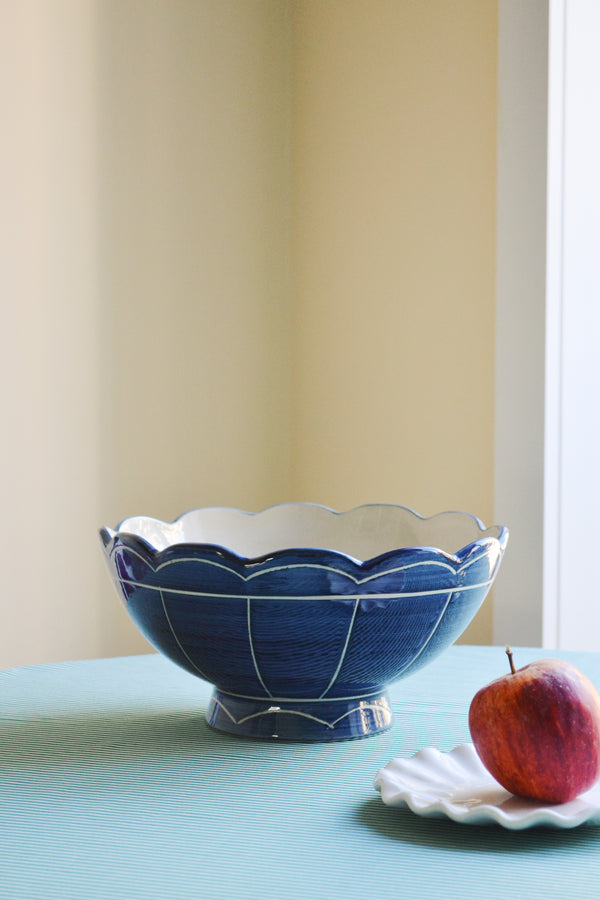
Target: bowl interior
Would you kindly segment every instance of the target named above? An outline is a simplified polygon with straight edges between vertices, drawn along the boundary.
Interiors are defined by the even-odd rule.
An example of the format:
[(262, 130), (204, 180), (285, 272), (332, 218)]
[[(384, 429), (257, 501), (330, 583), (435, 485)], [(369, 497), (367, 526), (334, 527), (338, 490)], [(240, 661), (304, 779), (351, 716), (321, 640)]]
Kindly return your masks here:
[(388, 504), (369, 504), (341, 513), (319, 505), (307, 503), (290, 503), (271, 507), (258, 513), (251, 513), (231, 508), (217, 507), (192, 510), (170, 524), (150, 517), (134, 517), (124, 520), (118, 527), (117, 532), (137, 535), (159, 551), (176, 544), (210, 544), (225, 548), (241, 557), (254, 558), (293, 548), (317, 548), (335, 551), (363, 561), (403, 547), (432, 547), (454, 555), (465, 546), (484, 537), (499, 538), (503, 529), (497, 525), (487, 528), (474, 516), (460, 512), (445, 512), (426, 519), (406, 507)]

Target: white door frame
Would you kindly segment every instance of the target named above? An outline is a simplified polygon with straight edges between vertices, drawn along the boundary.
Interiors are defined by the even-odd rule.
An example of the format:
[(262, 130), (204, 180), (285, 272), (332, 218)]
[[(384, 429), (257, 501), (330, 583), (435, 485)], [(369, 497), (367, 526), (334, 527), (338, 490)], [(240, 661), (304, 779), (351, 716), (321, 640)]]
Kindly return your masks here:
[(600, 504), (600, 478), (596, 475), (600, 428), (600, 302), (600, 6), (596, 0), (548, 0), (529, 4), (518, 0), (499, 0), (498, 230), (495, 453), (495, 519), (510, 527), (511, 538), (494, 593), (494, 643), (508, 642), (575, 649), (600, 649), (600, 598), (596, 601), (594, 575), (584, 557), (595, 560), (595, 511)]

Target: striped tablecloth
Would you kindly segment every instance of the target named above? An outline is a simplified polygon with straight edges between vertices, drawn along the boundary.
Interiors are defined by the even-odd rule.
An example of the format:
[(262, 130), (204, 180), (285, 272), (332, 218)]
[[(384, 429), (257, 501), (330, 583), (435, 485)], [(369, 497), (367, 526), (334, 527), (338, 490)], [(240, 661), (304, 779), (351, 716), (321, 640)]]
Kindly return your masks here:
[[(364, 740), (327, 744), (282, 744), (239, 740), (210, 730), (203, 719), (211, 688), (157, 655), (53, 664), (9, 670), (0, 674), (0, 899), (7, 900), (47, 900), (225, 898), (295, 900), (447, 898), (498, 900), (600, 896), (600, 827), (586, 826), (568, 831), (538, 830), (514, 832), (419, 818), (409, 811), (385, 807), (373, 787), (374, 774), (394, 756), (408, 756), (425, 746), (448, 750), (468, 739), (467, 714), (471, 697), (480, 686), (507, 670), (503, 648), (455, 646), (426, 669), (391, 688), (396, 724), (389, 732)], [(544, 655), (556, 655), (574, 662), (600, 687), (600, 654), (515, 650), (517, 666)]]

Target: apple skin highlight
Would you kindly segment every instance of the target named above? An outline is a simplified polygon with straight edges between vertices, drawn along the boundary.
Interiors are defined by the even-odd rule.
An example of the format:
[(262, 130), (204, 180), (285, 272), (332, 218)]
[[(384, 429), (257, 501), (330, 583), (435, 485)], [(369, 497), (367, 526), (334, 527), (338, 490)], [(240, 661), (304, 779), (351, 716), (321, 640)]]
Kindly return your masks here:
[(551, 803), (565, 803), (591, 787), (600, 778), (600, 696), (591, 681), (575, 667), (561, 660), (543, 659), (532, 663), (494, 680), (475, 694), (469, 709), (469, 728), (474, 746), (484, 766), (505, 789), (519, 796)]

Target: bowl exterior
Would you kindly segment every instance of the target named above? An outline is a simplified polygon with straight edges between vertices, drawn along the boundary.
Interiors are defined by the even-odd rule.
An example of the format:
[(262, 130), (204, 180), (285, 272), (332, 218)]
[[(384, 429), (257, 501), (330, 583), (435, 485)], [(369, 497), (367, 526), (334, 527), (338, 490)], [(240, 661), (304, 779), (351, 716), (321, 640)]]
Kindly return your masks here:
[(282, 551), (260, 560), (246, 560), (211, 545), (175, 545), (158, 553), (138, 537), (124, 533), (115, 535), (104, 547), (111, 575), (132, 619), (151, 644), (178, 665), (217, 686), (208, 720), (216, 727), (261, 737), (283, 734), (292, 739), (337, 739), (380, 730), (392, 723), (385, 691), (386, 686), (425, 665), (459, 637), (480, 607), (495, 577), (504, 547), (496, 538), (485, 538), (466, 548), (460, 557), (451, 557), (431, 548), (405, 548), (362, 564), (337, 552), (306, 549)]

